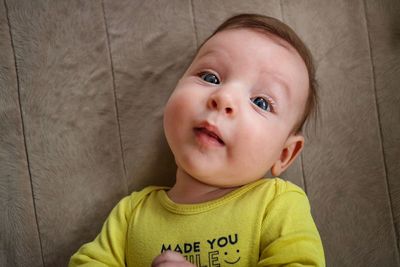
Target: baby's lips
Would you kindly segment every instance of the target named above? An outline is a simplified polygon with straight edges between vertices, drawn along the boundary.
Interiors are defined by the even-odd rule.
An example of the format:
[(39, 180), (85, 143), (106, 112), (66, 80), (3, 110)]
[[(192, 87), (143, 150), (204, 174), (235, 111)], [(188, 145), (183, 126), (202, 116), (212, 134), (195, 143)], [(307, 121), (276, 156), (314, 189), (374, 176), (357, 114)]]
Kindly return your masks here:
[(215, 139), (219, 144), (224, 145), (225, 145), (222, 139), (217, 135), (213, 132), (210, 131), (203, 127), (202, 127), (197, 128), (196, 126), (195, 131), (196, 131), (200, 133), (202, 133), (210, 137), (211, 138)]
[(225, 145), (225, 143), (219, 130), (217, 126), (214, 125), (207, 121), (203, 121), (196, 127), (195, 128), (195, 129), (200, 130), (213, 137), (217, 139), (219, 143)]

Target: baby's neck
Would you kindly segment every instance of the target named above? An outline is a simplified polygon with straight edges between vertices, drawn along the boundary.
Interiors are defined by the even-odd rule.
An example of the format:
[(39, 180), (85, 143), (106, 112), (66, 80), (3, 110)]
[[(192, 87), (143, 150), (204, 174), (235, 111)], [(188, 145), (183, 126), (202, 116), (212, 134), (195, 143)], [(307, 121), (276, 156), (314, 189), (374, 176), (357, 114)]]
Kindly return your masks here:
[(194, 178), (182, 170), (183, 169), (178, 168), (176, 178), (176, 183), (167, 193), (170, 199), (176, 203), (183, 204), (192, 204), (201, 203), (217, 199), (229, 193), (239, 187), (227, 188), (222, 188), (203, 183)]

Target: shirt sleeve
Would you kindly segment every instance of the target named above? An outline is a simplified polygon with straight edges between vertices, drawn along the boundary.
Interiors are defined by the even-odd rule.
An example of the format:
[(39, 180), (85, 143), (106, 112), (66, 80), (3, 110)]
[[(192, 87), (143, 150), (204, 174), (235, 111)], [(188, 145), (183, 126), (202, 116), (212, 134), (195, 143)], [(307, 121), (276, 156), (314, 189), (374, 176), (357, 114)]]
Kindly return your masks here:
[(99, 267), (102, 266), (125, 266), (125, 248), (128, 225), (131, 214), (132, 213), (131, 196), (128, 196), (121, 200), (113, 209), (105, 222), (99, 235), (91, 242), (83, 245), (71, 258), (68, 267), (82, 266), (88, 267), (93, 266)]
[(263, 223), (262, 228), (260, 248), (260, 259), (257, 266), (284, 266), (293, 267), (312, 266), (325, 267), (325, 261), (323, 248), (320, 236), (311, 214), (308, 198), (302, 189), (289, 182), (282, 182), (277, 187), (277, 191), (276, 196), (267, 207), (266, 214)]

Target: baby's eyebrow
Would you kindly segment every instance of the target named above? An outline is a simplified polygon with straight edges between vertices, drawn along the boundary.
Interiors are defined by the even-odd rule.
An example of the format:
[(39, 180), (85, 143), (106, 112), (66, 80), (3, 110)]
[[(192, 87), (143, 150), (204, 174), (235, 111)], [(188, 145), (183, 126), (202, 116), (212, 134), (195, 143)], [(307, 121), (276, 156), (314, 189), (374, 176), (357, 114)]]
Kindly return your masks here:
[(197, 56), (200, 58), (201, 57), (205, 57), (211, 55), (215, 53), (218, 53), (214, 50), (206, 50), (206, 52), (201, 53)]
[(228, 56), (224, 50), (223, 49), (219, 49), (211, 48), (209, 49), (208, 49), (204, 52), (203, 53), (199, 53), (198, 58), (209, 57), (215, 57), (217, 58), (222, 57), (226, 57)]
[(278, 89), (282, 89), (284, 90), (279, 90), (279, 94), (283, 93), (287, 99), (288, 97), (289, 99), (290, 93), (289, 87), (287, 83), (279, 74), (268, 71), (265, 71), (260, 73), (262, 77), (263, 76), (266, 75), (268, 78), (268, 80), (272, 81), (273, 84), (278, 84), (279, 86), (277, 87), (280, 87), (276, 89), (275, 90), (276, 86), (273, 86), (272, 89), (274, 91), (278, 91)]
[(201, 54), (199, 54), (195, 60), (196, 62), (196, 67), (209, 67), (213, 68), (215, 67), (222, 68), (226, 68), (229, 61), (229, 59), (228, 55), (224, 55), (224, 52), (219, 51), (212, 49), (208, 50)]

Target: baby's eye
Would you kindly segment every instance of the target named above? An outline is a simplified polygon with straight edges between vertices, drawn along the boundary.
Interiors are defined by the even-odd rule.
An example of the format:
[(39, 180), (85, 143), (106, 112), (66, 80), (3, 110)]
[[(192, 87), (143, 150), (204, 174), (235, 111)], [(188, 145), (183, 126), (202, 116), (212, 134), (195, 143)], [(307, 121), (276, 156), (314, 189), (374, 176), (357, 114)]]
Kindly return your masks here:
[(251, 98), (251, 100), (255, 105), (264, 110), (268, 112), (269, 112), (273, 111), (273, 107), (271, 103), (267, 100), (262, 97), (253, 97), (255, 98)]
[(217, 76), (213, 74), (208, 72), (205, 72), (200, 74), (200, 78), (209, 83), (218, 84), (220, 84), (220, 82)]

